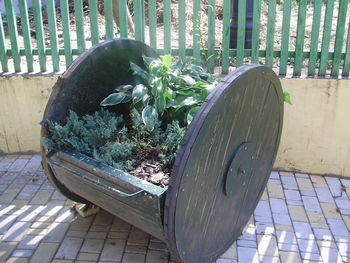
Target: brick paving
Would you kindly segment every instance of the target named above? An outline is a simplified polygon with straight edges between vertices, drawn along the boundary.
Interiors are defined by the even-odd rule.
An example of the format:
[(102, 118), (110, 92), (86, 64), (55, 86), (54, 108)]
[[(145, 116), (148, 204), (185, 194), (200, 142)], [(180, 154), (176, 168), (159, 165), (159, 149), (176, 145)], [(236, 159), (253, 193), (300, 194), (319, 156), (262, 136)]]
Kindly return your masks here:
[[(87, 218), (78, 217), (71, 209), (72, 202), (66, 199), (50, 185), (40, 167), (40, 155), (2, 155), (0, 159), (0, 262), (13, 263), (69, 263), (98, 262), (147, 263), (172, 262), (165, 244), (104, 211)], [(268, 185), (254, 213), (241, 236), (231, 248), (219, 259), (217, 263), (302, 263), (322, 262), (337, 263), (350, 262), (350, 180), (297, 173), (281, 172), (272, 172)]]

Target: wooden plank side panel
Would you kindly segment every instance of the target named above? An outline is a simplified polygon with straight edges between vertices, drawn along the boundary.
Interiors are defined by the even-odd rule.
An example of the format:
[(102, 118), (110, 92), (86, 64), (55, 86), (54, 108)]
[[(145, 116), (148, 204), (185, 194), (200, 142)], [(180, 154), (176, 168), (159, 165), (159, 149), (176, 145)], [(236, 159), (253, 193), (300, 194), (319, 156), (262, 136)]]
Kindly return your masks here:
[(165, 54), (171, 54), (171, 29), (171, 0), (164, 0), (164, 48)]
[(294, 63), (294, 70), (293, 75), (298, 76), (300, 76), (303, 64), (303, 58), (304, 42), (305, 26), (306, 16), (307, 0), (300, 0), (299, 3), (298, 17), (297, 28), (296, 49), (296, 53)]
[[(260, 39), (259, 34), (260, 36), (260, 27), (261, 7), (261, 1), (257, 0), (254, 1), (253, 12), (253, 19), (252, 38), (252, 45), (251, 62), (254, 63), (258, 63), (259, 53)], [(291, 0), (286, 0), (289, 1)]]
[(26, 59), (27, 66), (28, 72), (33, 72), (33, 61), (32, 46), (30, 29), (29, 24), (28, 13), (27, 2), (24, 0), (20, 0), (19, 3), (21, 22), (22, 33), (24, 42)]
[(223, 0), (223, 22), (222, 43), (222, 52), (221, 56), (222, 66), (222, 73), (226, 74), (227, 73), (228, 73), (230, 59), (229, 54), (229, 48), (230, 28), (230, 16), (231, 4), (231, 0)]
[(76, 26), (76, 30), (78, 49), (80, 54), (84, 52), (86, 48), (85, 39), (84, 23), (83, 14), (83, 6), (82, 0), (74, 0), (75, 21)]
[(113, 39), (114, 37), (114, 31), (113, 12), (113, 5), (112, 0), (104, 0), (104, 6), (105, 24), (105, 33), (106, 31), (105, 39)]
[(291, 9), (291, 0), (285, 0), (283, 4), (283, 18), (282, 27), (281, 48), (280, 63), (279, 74), (282, 75), (286, 75), (287, 71), (287, 67), (289, 56), (288, 58), (289, 40), (290, 29)]
[(40, 69), (42, 72), (46, 71), (46, 56), (45, 51), (44, 32), (43, 28), (42, 11), (41, 1), (39, 0), (33, 0), (33, 7), (34, 17), (36, 36), (38, 53), (39, 59)]
[(56, 13), (54, 0), (47, 0), (47, 11), (49, 26), (50, 41), (51, 53), (53, 68), (54, 71), (57, 72), (59, 71), (59, 63), (58, 42), (57, 32), (56, 17)]
[(156, 6), (156, 0), (149, 0), (148, 5), (149, 10), (149, 14), (148, 18), (149, 24), (150, 44), (150, 45), (153, 49), (157, 49), (157, 25)]
[(178, 3), (179, 23), (179, 56), (181, 60), (184, 60), (186, 56), (186, 4), (185, 0), (179, 0)]
[(238, 19), (237, 38), (237, 54), (236, 59), (237, 67), (243, 65), (244, 54), (245, 40), (246, 17), (246, 0), (239, 0), (238, 3)]
[(350, 68), (350, 22), (349, 20), (349, 25), (347, 35), (346, 51), (344, 61), (344, 66), (342, 71), (342, 75), (345, 76), (349, 76)]
[(276, 15), (276, 0), (269, 0), (268, 3), (268, 23), (267, 27), (266, 44), (266, 55), (265, 60), (266, 58), (265, 64), (270, 67), (272, 67), (273, 63), (274, 40), (275, 27)]
[(89, 7), (90, 23), (91, 39), (92, 45), (95, 45), (99, 43), (99, 36), (98, 19), (97, 0), (89, 0)]
[(213, 73), (214, 72), (215, 60), (215, 26), (216, 6), (216, 0), (209, 0), (208, 3), (208, 42), (207, 63), (209, 72)]
[(200, 58), (201, 40), (201, 0), (193, 0), (193, 56), (198, 62)]
[(63, 34), (64, 48), (64, 52), (66, 68), (68, 68), (70, 64), (71, 64), (73, 60), (72, 53), (71, 41), (70, 32), (70, 18), (69, 11), (68, 0), (61, 0), (60, 7), (61, 5), (61, 14), (62, 20)]
[(313, 15), (312, 30), (311, 34), (310, 53), (309, 61), (308, 66), (308, 75), (314, 75), (315, 73), (316, 67), (316, 63), (318, 55), (319, 34), (320, 28), (321, 15), (322, 7), (323, 0), (315, 0), (314, 2)]
[(0, 12), (0, 60), (3, 73), (4, 72), (8, 72), (8, 58), (6, 53), (7, 53), (5, 42), (5, 37), (3, 25), (2, 16)]
[[(120, 21), (119, 26), (120, 24), (120, 37), (123, 38), (127, 38), (128, 36), (128, 26), (127, 9), (127, 0), (119, 0), (119, 17)], [(115, 3), (116, 2), (112, 3), (115, 4)]]

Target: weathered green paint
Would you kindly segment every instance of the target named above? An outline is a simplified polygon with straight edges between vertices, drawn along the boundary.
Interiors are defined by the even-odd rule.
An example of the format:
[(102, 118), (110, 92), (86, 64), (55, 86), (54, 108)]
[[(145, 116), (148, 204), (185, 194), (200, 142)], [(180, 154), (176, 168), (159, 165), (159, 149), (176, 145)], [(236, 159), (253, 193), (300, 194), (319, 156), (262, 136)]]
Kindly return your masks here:
[(57, 33), (56, 16), (55, 5), (54, 0), (47, 0), (47, 8), (49, 27), (50, 39), (51, 53), (53, 68), (54, 71), (57, 72), (59, 71), (59, 63), (58, 42)]
[(316, 64), (318, 52), (319, 35), (320, 27), (321, 16), (322, 6), (322, 0), (314, 0), (313, 20), (312, 25), (311, 39), (310, 48), (310, 56), (308, 66), (308, 75), (313, 75), (315, 74)]
[(178, 3), (179, 23), (179, 44), (178, 42), (179, 48), (179, 56), (181, 60), (184, 60), (186, 55), (186, 4), (185, 0), (179, 0)]
[(340, 0), (338, 14), (337, 27), (336, 32), (336, 36), (334, 50), (334, 55), (333, 59), (331, 75), (334, 76), (338, 76), (339, 74), (339, 69), (341, 58), (340, 58), (342, 51), (344, 39), (345, 29), (346, 16), (347, 14), (349, 1), (347, 0)]
[(19, 7), (20, 11), (21, 23), (22, 32), (24, 43), (26, 56), (26, 60), (28, 72), (33, 72), (33, 63), (32, 46), (30, 30), (28, 16), (28, 11), (27, 4), (26, 0), (19, 0)]
[(279, 74), (282, 75), (286, 75), (287, 71), (288, 55), (290, 31), (290, 26), (291, 6), (291, 0), (285, 0), (283, 6), (283, 16), (282, 29), (281, 46), (280, 65), (279, 70)]
[(273, 59), (274, 41), (275, 28), (276, 14), (276, 0), (269, 0), (268, 3), (268, 22), (267, 26), (266, 43), (266, 50), (265, 65), (272, 67), (273, 63)]
[(164, 23), (164, 50), (166, 54), (170, 54), (171, 52), (171, 10), (171, 0), (164, 0), (163, 5), (164, 3), (164, 11), (163, 15)]
[(41, 1), (39, 0), (33, 0), (33, 6), (34, 20), (35, 26), (36, 38), (38, 53), (39, 59), (40, 69), (42, 72), (46, 71), (46, 61), (45, 50), (44, 33), (42, 17), (42, 10)]
[(16, 72), (20, 72), (21, 70), (21, 64), (19, 52), (18, 39), (17, 23), (12, 4), (12, 0), (6, 0), (4, 1), (6, 12), (7, 22), (9, 30), (11, 46), (12, 53), (13, 57), (14, 67)]
[(193, 0), (193, 30), (192, 28), (193, 34), (193, 55), (197, 60), (197, 62), (200, 58), (201, 52), (200, 53), (201, 47), (201, 34), (202, 36), (201, 27), (201, 0)]
[(221, 61), (222, 69), (222, 73), (228, 73), (229, 63), (230, 63), (229, 50), (230, 29), (230, 16), (231, 4), (231, 0), (223, 0), (223, 18), (222, 47)]
[(245, 40), (246, 17), (246, 0), (239, 0), (238, 3), (238, 19), (237, 38), (237, 47), (236, 66), (238, 67), (242, 65), (243, 65), (244, 54)]
[(208, 48), (207, 59), (208, 71), (212, 73), (214, 71), (215, 61), (215, 26), (216, 6), (216, 0), (209, 0), (208, 3)]
[(252, 45), (251, 62), (254, 63), (258, 63), (259, 54), (259, 50), (260, 42), (259, 44), (260, 34), (260, 27), (261, 7), (261, 1), (256, 1), (258, 0), (254, 1), (253, 10), (253, 19), (252, 38)]
[(135, 39), (139, 41), (144, 42), (145, 40), (145, 31), (144, 33), (145, 27), (144, 6), (144, 0), (134, 1), (134, 9), (135, 15), (134, 13), (135, 27)]
[(70, 20), (69, 11), (68, 0), (61, 0), (60, 4), (61, 8), (62, 25), (63, 29), (64, 47), (64, 51), (66, 66), (68, 68), (70, 64), (71, 64), (73, 60), (72, 55), (71, 41), (70, 34)]
[(349, 76), (350, 68), (350, 20), (349, 23), (347, 38), (346, 48), (346, 52), (344, 60), (344, 65), (342, 73), (343, 76)]
[(105, 30), (106, 32), (105, 39), (113, 39), (114, 37), (114, 33), (113, 14), (113, 7), (112, 0), (104, 0), (104, 6), (105, 24)]
[(298, 19), (297, 28), (296, 49), (294, 64), (294, 70), (293, 75), (298, 76), (300, 76), (303, 64), (303, 57), (304, 42), (305, 26), (306, 16), (307, 0), (300, 0), (299, 2)]
[(84, 15), (83, 11), (82, 0), (74, 0), (74, 8), (75, 20), (76, 30), (77, 42), (79, 53), (80, 54), (85, 51), (86, 47), (85, 40), (84, 21), (83, 17)]
[(334, 6), (334, 0), (328, 0), (326, 4), (325, 18), (324, 21), (322, 43), (321, 52), (321, 56), (319, 70), (319, 75), (324, 76), (326, 73), (328, 61), (328, 57), (330, 41), (330, 35), (331, 31), (333, 14)]
[(120, 37), (123, 38), (127, 38), (128, 36), (128, 26), (127, 9), (127, 0), (119, 0), (119, 10), (120, 28)]
[(148, 4), (149, 12), (149, 17), (148, 15), (149, 23), (150, 42), (150, 46), (154, 49), (157, 49), (157, 25), (156, 4), (156, 0), (149, 0)]
[(89, 0), (89, 7), (90, 23), (91, 39), (92, 45), (95, 45), (99, 43), (99, 36), (98, 19), (97, 0)]
[(8, 58), (6, 54), (5, 37), (4, 31), (2, 17), (0, 13), (0, 60), (3, 72), (8, 72)]

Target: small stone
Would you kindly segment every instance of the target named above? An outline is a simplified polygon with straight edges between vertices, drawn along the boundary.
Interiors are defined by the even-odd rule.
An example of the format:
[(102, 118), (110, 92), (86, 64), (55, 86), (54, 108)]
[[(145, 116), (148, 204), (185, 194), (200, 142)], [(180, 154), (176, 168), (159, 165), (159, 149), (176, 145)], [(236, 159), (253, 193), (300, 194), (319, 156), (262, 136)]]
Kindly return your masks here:
[(159, 184), (162, 180), (164, 176), (164, 173), (162, 172), (158, 172), (160, 173), (153, 174), (149, 177), (149, 181), (156, 184)]

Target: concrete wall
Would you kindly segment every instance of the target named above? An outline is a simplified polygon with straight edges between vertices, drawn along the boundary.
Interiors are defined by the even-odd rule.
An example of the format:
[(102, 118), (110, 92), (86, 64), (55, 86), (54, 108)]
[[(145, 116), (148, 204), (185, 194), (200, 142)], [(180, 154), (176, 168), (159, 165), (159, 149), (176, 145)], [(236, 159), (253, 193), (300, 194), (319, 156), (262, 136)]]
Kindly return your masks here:
[[(285, 104), (285, 115), (282, 139), (275, 167), (284, 170), (293, 170), (302, 172), (324, 174), (334, 174), (350, 177), (350, 80), (320, 79), (281, 79), (283, 89), (290, 92), (292, 99), (293, 105)], [(0, 77), (0, 152), (6, 153), (35, 151), (39, 150), (40, 121), (51, 89), (58, 76), (34, 76), (26, 77), (17, 75), (12, 77)]]

